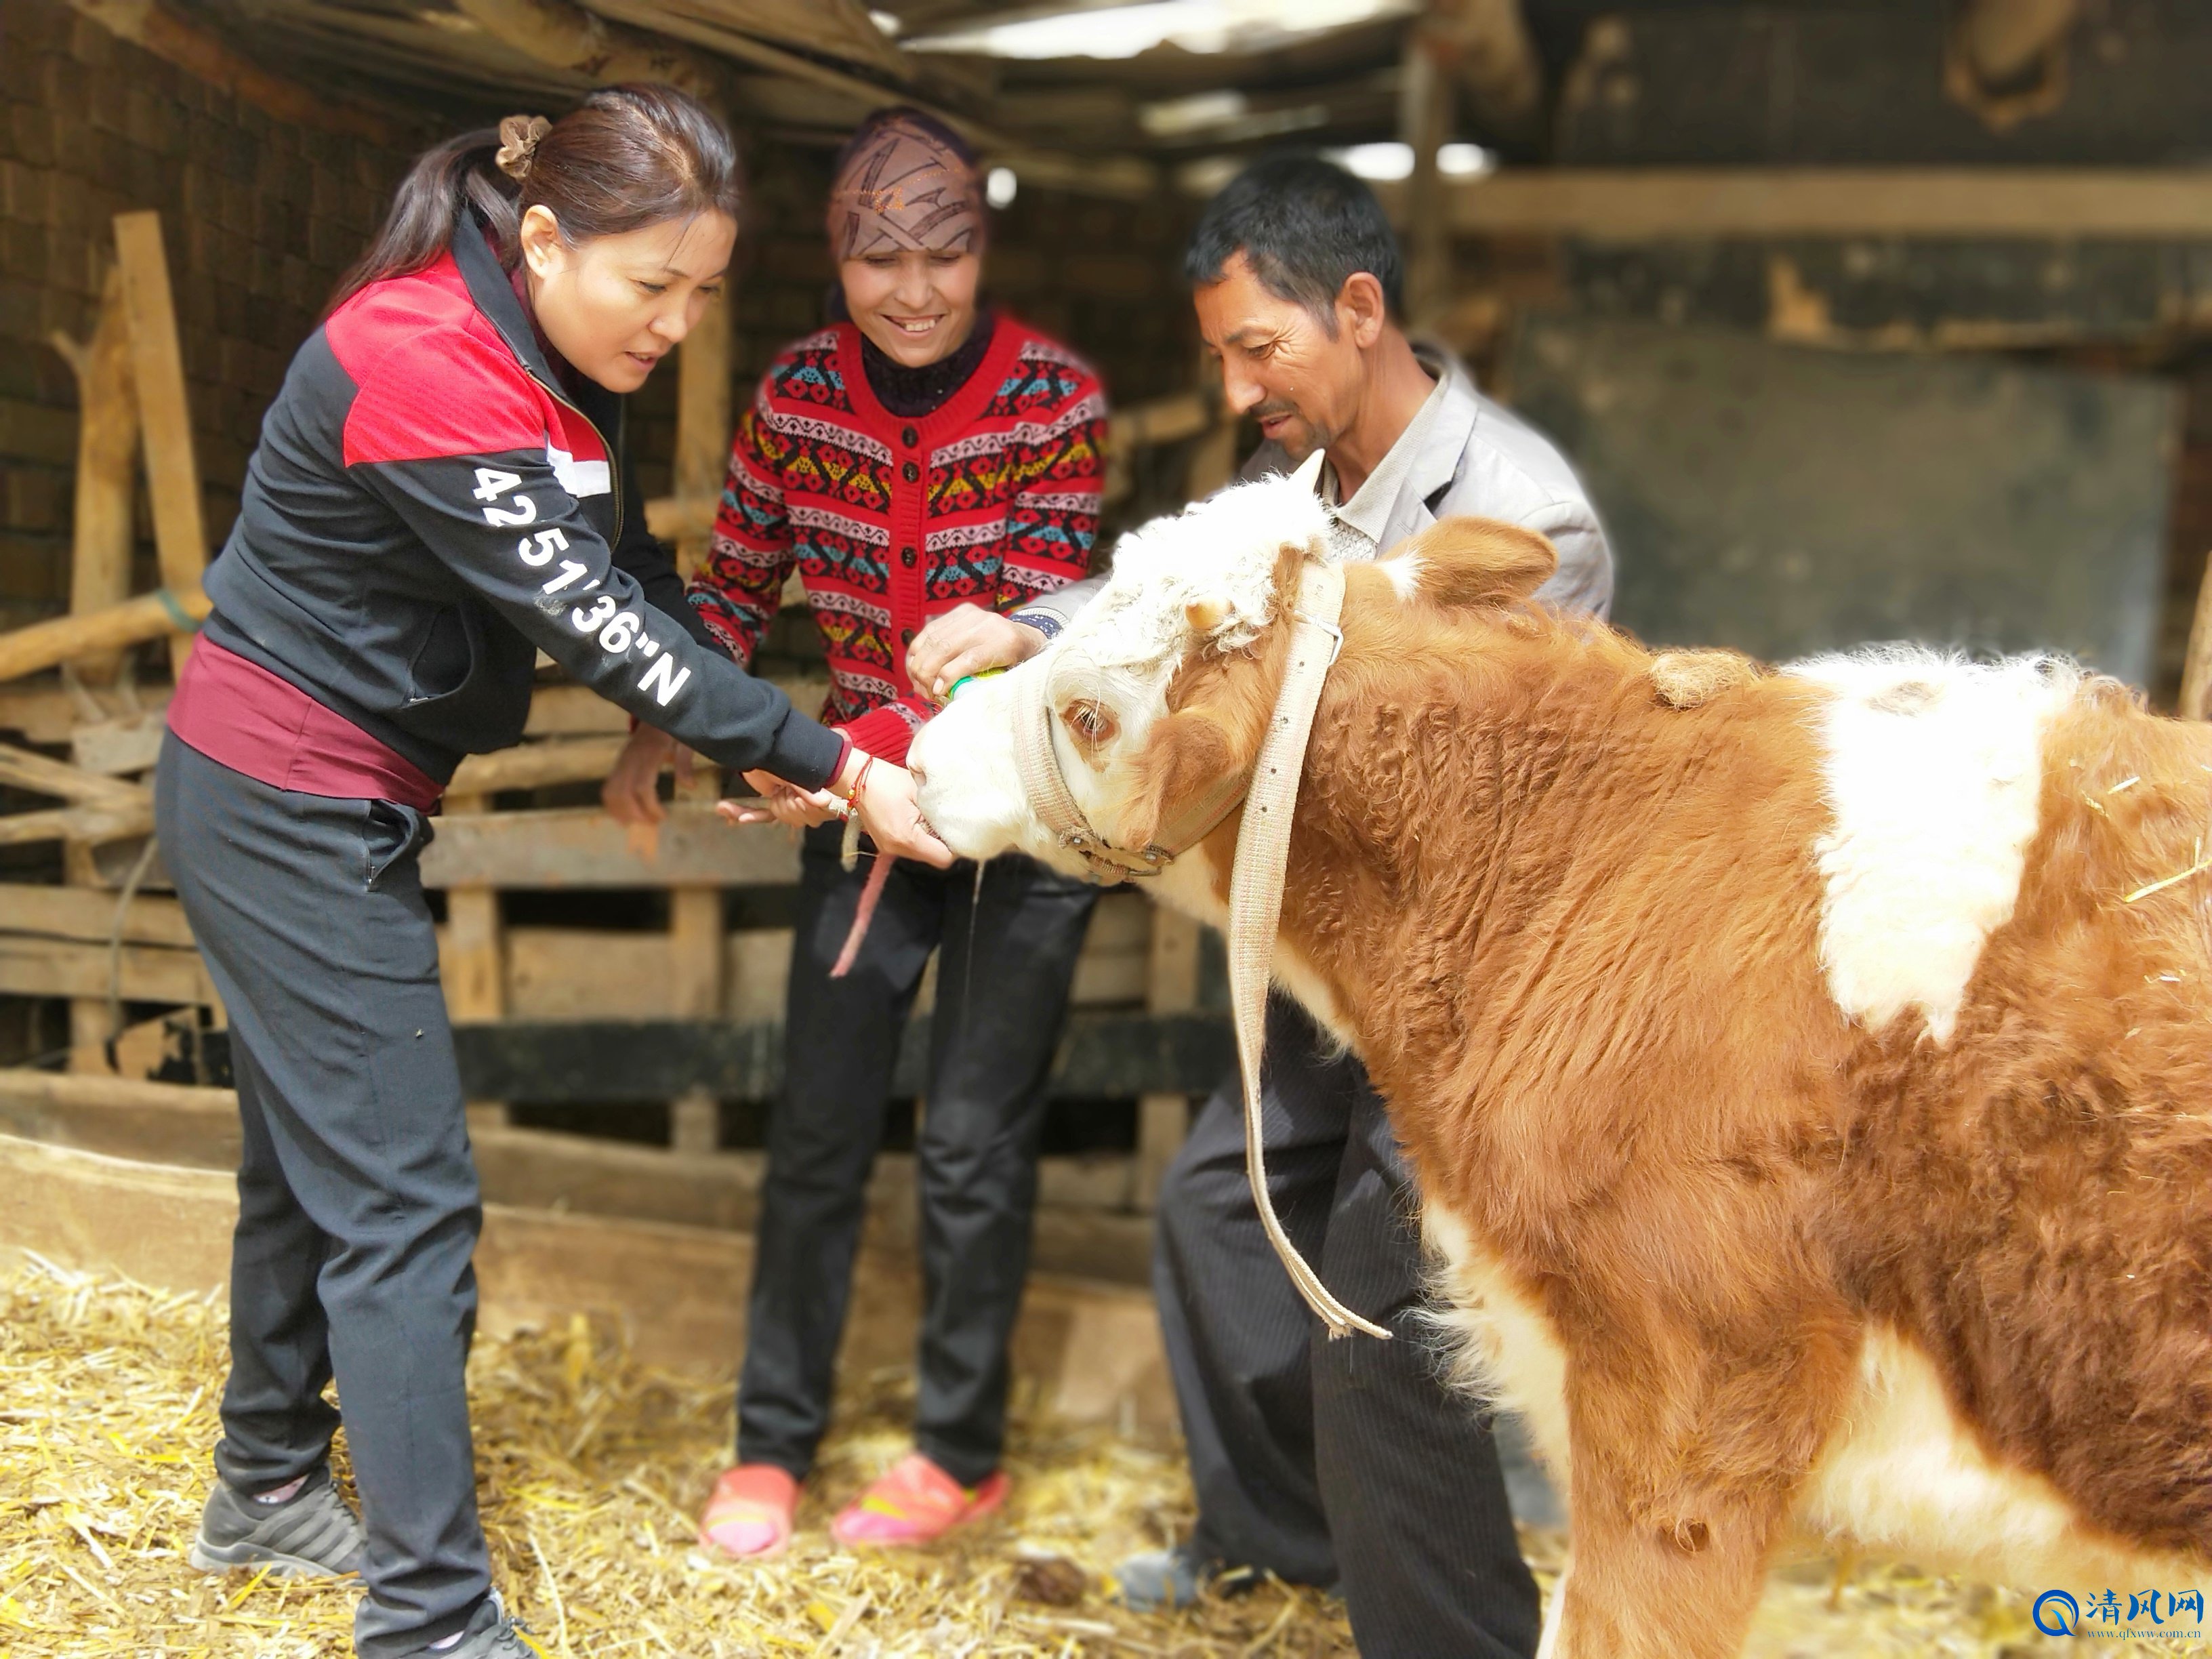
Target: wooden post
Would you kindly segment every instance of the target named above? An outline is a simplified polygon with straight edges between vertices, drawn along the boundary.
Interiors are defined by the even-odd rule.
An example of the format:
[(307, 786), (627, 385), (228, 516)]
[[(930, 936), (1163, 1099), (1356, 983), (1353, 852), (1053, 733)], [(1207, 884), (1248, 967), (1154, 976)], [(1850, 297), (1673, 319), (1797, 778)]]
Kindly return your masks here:
[[(160, 569), (164, 587), (179, 595), (198, 592), (208, 558), (208, 540), (175, 312), (158, 212), (144, 211), (118, 215), (114, 221), (125, 309), (128, 322)], [(172, 669), (180, 675), (190, 650), (191, 634), (179, 631), (171, 640)]]
[[(70, 364), (79, 385), (80, 424), (72, 530), (70, 613), (80, 617), (108, 610), (130, 598), (134, 535), (133, 506), (139, 426), (122, 269), (111, 266), (104, 283), (100, 312), (91, 337), (82, 343), (57, 332), (52, 343)], [(112, 1073), (106, 1046), (116, 1034), (112, 1011), (106, 997), (79, 997), (70, 1000), (70, 1071), (99, 1073)], [(90, 842), (73, 838), (64, 842), (64, 879), (70, 886), (98, 887), (98, 872)], [(76, 659), (86, 678), (104, 683), (115, 678), (121, 653), (112, 649)]]
[[(707, 1020), (721, 1018), (724, 1012), (724, 970), (726, 947), (722, 890), (717, 885), (676, 887), (671, 890), (670, 975), (675, 1018)], [(712, 1155), (720, 1146), (720, 1102), (703, 1087), (685, 1091), (672, 1103), (671, 1146), (674, 1152), (688, 1155)], [(711, 804), (718, 793), (719, 779), (713, 765), (702, 761), (690, 783), (679, 792), (679, 798)]]
[[(81, 343), (58, 331), (51, 340), (75, 372), (80, 394), (80, 425), (73, 517), (70, 613), (80, 617), (119, 605), (130, 597), (134, 537), (133, 510), (139, 425), (120, 265), (110, 266), (104, 284), (100, 313), (91, 338)], [(75, 666), (89, 679), (104, 684), (114, 677), (121, 653), (112, 649), (78, 659)]]
[[(728, 466), (732, 428), (731, 307), (726, 294), (710, 303), (680, 347), (673, 480), (674, 495), (679, 502), (714, 501), (720, 495)], [(678, 571), (688, 580), (703, 557), (708, 540), (704, 529), (689, 526), (677, 539), (675, 553)]]
[[(1200, 924), (1178, 912), (1156, 903), (1152, 909), (1146, 995), (1147, 1012), (1155, 1015), (1186, 1012), (1197, 1006)], [(1188, 1135), (1191, 1107), (1188, 1095), (1163, 1091), (1140, 1097), (1132, 1201), (1134, 1208), (1148, 1211), (1155, 1207), (1166, 1169)]]
[(161, 592), (143, 595), (84, 616), (63, 616), (0, 635), (0, 681), (20, 678), (90, 653), (155, 638), (176, 628), (179, 614), (196, 621), (207, 616), (210, 606), (203, 591), (196, 586), (185, 593)]
[[(457, 1024), (495, 1022), (506, 1012), (506, 950), (497, 889), (486, 885), (456, 886), (447, 891), (447, 946), (441, 955), (441, 969), (450, 1018)], [(472, 1127), (499, 1127), (508, 1121), (506, 1102), (472, 1101), (467, 1103), (467, 1114)], [(447, 794), (442, 810), (448, 817), (488, 812), (491, 803), (488, 795)]]
[[(708, 503), (718, 498), (728, 465), (732, 419), (731, 320), (726, 295), (710, 304), (683, 343), (678, 366), (678, 409), (672, 483), (678, 502)], [(677, 1018), (714, 1019), (723, 1015), (725, 950), (722, 890), (714, 884), (678, 887), (671, 890), (670, 974)], [(720, 1102), (705, 1089), (693, 1089), (671, 1103), (671, 1150), (687, 1155), (711, 1155), (720, 1145)], [(676, 540), (678, 569), (688, 579), (705, 556), (708, 533), (695, 514)], [(719, 792), (719, 778), (712, 764), (701, 760), (690, 785), (678, 791), (678, 798), (711, 804)]]
[(1404, 296), (1407, 320), (1417, 329), (1431, 326), (1445, 300), (1449, 285), (1449, 230), (1438, 154), (1452, 131), (1454, 118), (1453, 85), (1438, 58), (1439, 46), (1423, 27), (1416, 27), (1407, 31), (1401, 80), (1401, 136), (1413, 150), (1413, 169), (1407, 191), (1407, 272)]
[(2212, 716), (2212, 708), (2208, 708), (2208, 691), (2212, 690), (2212, 556), (2208, 556), (2205, 574), (2201, 582), (2187, 646), (2177, 713), (2183, 719), (2201, 720)]

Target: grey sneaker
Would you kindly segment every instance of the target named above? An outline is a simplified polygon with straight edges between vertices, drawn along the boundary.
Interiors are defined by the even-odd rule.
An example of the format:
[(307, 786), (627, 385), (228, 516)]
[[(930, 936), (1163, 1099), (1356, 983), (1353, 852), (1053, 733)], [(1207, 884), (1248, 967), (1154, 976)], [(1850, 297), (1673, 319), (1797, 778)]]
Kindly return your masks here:
[(1116, 1601), (1133, 1610), (1146, 1612), (1192, 1606), (1199, 1598), (1212, 1570), (1212, 1565), (1202, 1560), (1184, 1543), (1169, 1548), (1139, 1553), (1123, 1560), (1115, 1571), (1119, 1587)]
[(365, 1543), (362, 1524), (334, 1486), (326, 1467), (310, 1474), (299, 1491), (282, 1504), (264, 1504), (217, 1480), (207, 1500), (198, 1534), (187, 1554), (191, 1566), (206, 1572), (222, 1572), (235, 1567), (270, 1567), (276, 1576), (321, 1577), (352, 1574), (361, 1570)]
[(497, 1590), (493, 1590), (460, 1639), (443, 1647), (427, 1648), (418, 1651), (426, 1659), (545, 1659), (544, 1650), (526, 1638), (529, 1627), (521, 1620), (506, 1613)]

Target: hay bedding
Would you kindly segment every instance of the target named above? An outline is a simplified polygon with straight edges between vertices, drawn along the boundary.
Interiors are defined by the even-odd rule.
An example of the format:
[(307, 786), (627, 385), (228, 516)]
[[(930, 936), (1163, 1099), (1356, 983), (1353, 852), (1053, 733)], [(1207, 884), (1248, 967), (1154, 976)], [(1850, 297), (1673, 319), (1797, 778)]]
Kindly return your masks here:
[[(1015, 1492), (1007, 1511), (942, 1551), (867, 1557), (837, 1552), (823, 1530), (831, 1510), (906, 1448), (911, 1391), (897, 1376), (872, 1377), (845, 1401), (800, 1518), (800, 1540), (781, 1563), (748, 1567), (712, 1562), (694, 1546), (690, 1515), (723, 1462), (729, 1435), (730, 1394), (639, 1368), (580, 1324), (563, 1331), (479, 1341), (471, 1376), (483, 1489), (497, 1578), (547, 1653), (570, 1659), (620, 1653), (718, 1659), (810, 1654), (851, 1659), (1126, 1654), (1190, 1659), (1316, 1659), (1354, 1652), (1339, 1603), (1274, 1583), (1177, 1614), (1143, 1618), (1110, 1606), (1109, 1570), (1123, 1554), (1175, 1537), (1189, 1520), (1190, 1492), (1178, 1459), (1102, 1430), (1064, 1431), (1018, 1409), (1010, 1458)], [(354, 1587), (292, 1585), (240, 1571), (218, 1580), (191, 1572), (182, 1559), (203, 1498), (226, 1351), (220, 1303), (58, 1271), (34, 1261), (0, 1278), (0, 1655), (10, 1659), (167, 1655), (297, 1659), (348, 1654)], [(2033, 1634), (2023, 1598), (1895, 1570), (1861, 1570), (1838, 1587), (1829, 1565), (1778, 1572), (1751, 1651), (1763, 1659), (1895, 1655), (2012, 1659), (2072, 1648)], [(1530, 1552), (1548, 1586), (1559, 1540), (1531, 1535)], [(2140, 1655), (2207, 1652), (2175, 1644), (2106, 1644), (2100, 1651)]]

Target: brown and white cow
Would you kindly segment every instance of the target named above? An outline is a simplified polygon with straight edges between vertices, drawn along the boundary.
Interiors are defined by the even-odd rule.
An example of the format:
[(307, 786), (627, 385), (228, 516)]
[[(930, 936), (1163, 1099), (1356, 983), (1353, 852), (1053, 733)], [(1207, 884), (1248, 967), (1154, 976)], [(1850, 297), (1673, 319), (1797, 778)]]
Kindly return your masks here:
[[(1571, 1497), (1573, 1564), (1546, 1638), (1560, 1659), (1680, 1659), (1738, 1653), (1772, 1551), (1793, 1535), (1963, 1567), (2025, 1588), (2196, 1584), (2212, 1554), (2212, 732), (2148, 714), (2123, 687), (2047, 658), (1979, 665), (1910, 649), (1818, 659), (1773, 674), (1722, 653), (1654, 657), (1623, 635), (1528, 604), (1553, 556), (1529, 532), (1468, 519), (1439, 524), (1389, 561), (1349, 568), (1341, 650), (1316, 718), (1291, 842), (1276, 976), (1366, 1062), (1417, 1175), (1448, 1322), (1464, 1331), (1468, 1380), (1522, 1411)], [(923, 731), (912, 755), (928, 818), (963, 855), (1017, 848), (1080, 872), (1044, 832), (1018, 784), (1011, 738), (1017, 699), (1043, 676), (1063, 774), (1093, 826), (1127, 848), (1224, 769), (1249, 769), (1284, 669), (1285, 594), (1324, 544), (1319, 509), (1299, 485), (1245, 486), (1126, 538), (1102, 596), (1031, 664), (971, 690)], [(1153, 884), (1164, 900), (1219, 926), (1237, 829), (1234, 816)]]

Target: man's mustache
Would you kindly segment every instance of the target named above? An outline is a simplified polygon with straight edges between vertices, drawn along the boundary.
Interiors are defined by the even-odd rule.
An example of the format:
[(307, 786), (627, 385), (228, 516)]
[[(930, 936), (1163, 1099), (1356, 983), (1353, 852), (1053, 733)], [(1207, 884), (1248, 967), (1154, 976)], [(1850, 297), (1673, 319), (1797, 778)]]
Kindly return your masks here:
[(1254, 407), (1249, 416), (1257, 422), (1283, 416), (1295, 416), (1299, 413), (1295, 404), (1284, 400), (1269, 400)]

